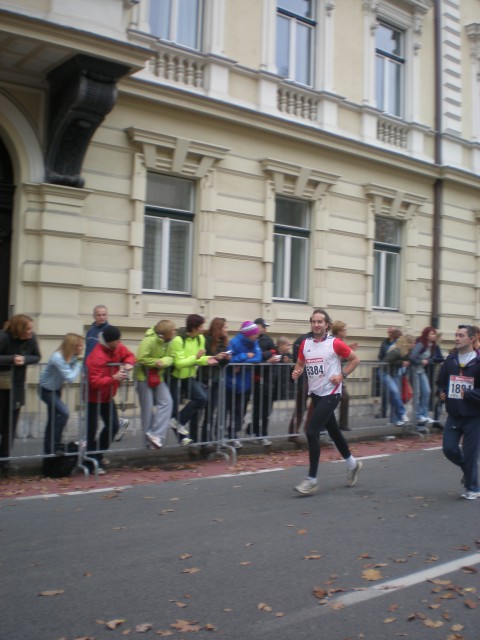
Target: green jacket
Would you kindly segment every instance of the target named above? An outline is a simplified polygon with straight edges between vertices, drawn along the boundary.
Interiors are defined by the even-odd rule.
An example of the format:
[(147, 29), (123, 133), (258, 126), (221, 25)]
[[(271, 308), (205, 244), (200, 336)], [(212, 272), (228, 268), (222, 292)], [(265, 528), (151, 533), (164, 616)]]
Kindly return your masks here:
[(155, 333), (154, 326), (146, 331), (145, 336), (138, 347), (136, 357), (136, 363), (134, 373), (134, 379), (141, 381), (145, 381), (147, 376), (148, 369), (153, 368), (157, 368), (156, 363), (160, 360), (163, 366), (159, 370), (161, 379), (164, 380), (164, 372), (167, 367), (171, 366), (173, 362), (173, 358), (171, 354), (171, 348), (172, 342), (167, 343)]
[(205, 338), (203, 334), (193, 337), (188, 336), (184, 328), (178, 330), (177, 335), (171, 342), (170, 354), (172, 355), (174, 368), (172, 374), (175, 378), (184, 379), (196, 376), (198, 366), (203, 366), (208, 365), (208, 360), (210, 356), (205, 355), (198, 359), (196, 357), (198, 351), (205, 348)]

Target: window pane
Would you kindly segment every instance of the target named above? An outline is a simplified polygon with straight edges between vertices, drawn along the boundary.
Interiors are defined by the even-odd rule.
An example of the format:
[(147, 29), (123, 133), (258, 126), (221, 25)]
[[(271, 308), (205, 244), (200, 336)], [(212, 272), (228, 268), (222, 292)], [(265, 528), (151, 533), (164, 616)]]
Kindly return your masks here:
[(161, 254), (162, 240), (163, 220), (160, 218), (145, 216), (145, 234), (143, 260), (143, 289), (161, 290)]
[(305, 279), (306, 275), (307, 241), (305, 238), (291, 237), (291, 247), (290, 288), (289, 297), (295, 299), (305, 299), (306, 284)]
[(277, 16), (277, 33), (276, 56), (277, 73), (283, 77), (289, 77), (289, 55), (290, 45), (289, 20), (281, 16)]
[(379, 216), (375, 218), (375, 241), (399, 246), (400, 232), (400, 222)]
[(401, 41), (401, 32), (385, 25), (379, 25), (376, 30), (376, 48), (382, 50), (383, 52), (398, 56), (402, 56)]
[(185, 292), (189, 290), (188, 276), (190, 269), (190, 233), (191, 223), (183, 222), (174, 220), (170, 220), (169, 257), (168, 289), (171, 291)]
[(290, 12), (302, 17), (308, 18), (312, 18), (312, 4), (311, 0), (278, 0), (277, 6), (279, 9), (283, 9)]
[(187, 47), (197, 49), (199, 48), (198, 39), (199, 7), (199, 0), (178, 0), (177, 29), (176, 42)]
[(193, 211), (193, 181), (160, 174), (149, 173), (147, 183), (147, 201), (149, 205), (158, 206), (164, 208), (174, 209), (182, 211)]
[(274, 245), (275, 249), (274, 254), (273, 277), (273, 297), (284, 298), (284, 292), (285, 280), (284, 276), (285, 256), (285, 248), (286, 236), (274, 234)]
[(400, 64), (392, 60), (387, 61), (388, 77), (387, 76), (388, 87), (388, 105), (386, 111), (391, 114), (399, 116), (400, 114), (400, 102), (401, 80), (401, 74), (402, 68)]
[(385, 62), (385, 57), (377, 55), (376, 58), (376, 98), (377, 108), (383, 111), (385, 110), (384, 102), (385, 90), (385, 85), (384, 76), (385, 72), (384, 68)]
[(169, 35), (171, 0), (151, 0), (150, 5), (150, 17), (149, 21), (150, 23), (151, 33), (156, 36), (164, 39), (168, 39)]
[(382, 265), (381, 267), (382, 259), (382, 253), (379, 251), (374, 251), (374, 265), (373, 288), (373, 305), (378, 307), (383, 306), (383, 301), (381, 295), (381, 283)]
[(296, 43), (296, 67), (295, 80), (303, 84), (308, 85), (311, 83), (310, 62), (312, 28), (298, 22), (297, 26)]
[(398, 266), (398, 254), (389, 253), (387, 252), (385, 256), (385, 268), (386, 270), (385, 277), (384, 306), (393, 308), (397, 307), (398, 291), (397, 264)]
[(278, 197), (276, 200), (276, 224), (293, 227), (304, 229), (309, 229), (309, 219), (308, 215), (309, 209), (309, 205), (306, 203), (298, 200), (288, 199)]

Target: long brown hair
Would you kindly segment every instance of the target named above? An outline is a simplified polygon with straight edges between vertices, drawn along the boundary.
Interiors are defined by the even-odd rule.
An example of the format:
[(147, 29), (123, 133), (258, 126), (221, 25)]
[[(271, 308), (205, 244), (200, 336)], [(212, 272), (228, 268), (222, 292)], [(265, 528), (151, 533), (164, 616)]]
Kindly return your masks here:
[(4, 330), (10, 332), (13, 338), (18, 339), (22, 339), (22, 337), (26, 331), (30, 323), (33, 323), (33, 319), (29, 316), (25, 314), (18, 314), (13, 316), (8, 320), (4, 324)]
[(210, 337), (210, 351), (213, 356), (218, 352), (219, 345), (225, 343), (225, 337), (223, 334), (223, 329), (227, 319), (220, 317), (213, 318), (205, 335), (205, 337)]
[(78, 346), (81, 344), (83, 345), (84, 339), (81, 335), (74, 333), (67, 333), (64, 337), (62, 342), (58, 349), (61, 353), (65, 361), (66, 362), (70, 362), (77, 351)]

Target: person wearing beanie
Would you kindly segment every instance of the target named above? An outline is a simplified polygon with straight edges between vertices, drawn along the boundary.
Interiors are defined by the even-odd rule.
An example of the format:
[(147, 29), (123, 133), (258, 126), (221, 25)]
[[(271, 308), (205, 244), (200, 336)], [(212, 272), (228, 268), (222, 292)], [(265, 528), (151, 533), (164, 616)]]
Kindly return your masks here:
[[(103, 452), (107, 450), (118, 431), (120, 426), (116, 407), (113, 399), (119, 387), (120, 383), (126, 380), (135, 363), (135, 355), (122, 344), (120, 331), (116, 326), (108, 325), (99, 336), (99, 340), (86, 360), (88, 387), (87, 418), (87, 451), (88, 457), (95, 459), (98, 465), (91, 469), (101, 475), (105, 473), (102, 466)], [(98, 416), (101, 416), (104, 426), (97, 441)]]
[[(230, 417), (230, 437), (235, 448), (241, 448), (242, 444), (238, 438), (243, 422), (250, 396), (252, 384), (253, 367), (247, 365), (260, 362), (262, 358), (260, 347), (258, 343), (259, 329), (257, 325), (250, 321), (244, 321), (241, 326), (239, 333), (229, 342), (228, 349), (231, 354), (230, 364), (227, 368), (227, 378), (226, 403), (227, 413)], [(230, 366), (236, 363), (240, 366)]]

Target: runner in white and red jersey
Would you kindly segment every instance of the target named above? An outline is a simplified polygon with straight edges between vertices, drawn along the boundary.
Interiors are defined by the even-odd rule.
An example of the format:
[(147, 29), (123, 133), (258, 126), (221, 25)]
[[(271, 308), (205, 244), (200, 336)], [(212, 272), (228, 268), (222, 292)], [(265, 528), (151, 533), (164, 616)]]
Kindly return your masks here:
[[(314, 407), (313, 415), (307, 427), (306, 432), (309, 449), (309, 472), (307, 478), (295, 487), (296, 492), (306, 495), (318, 492), (317, 474), (320, 455), (320, 432), (325, 429), (346, 462), (348, 471), (347, 486), (355, 486), (363, 463), (354, 458), (343, 435), (340, 430), (335, 415), (335, 410), (341, 398), (343, 380), (354, 371), (360, 361), (356, 353), (340, 339), (329, 337), (328, 332), (332, 321), (324, 309), (315, 309), (310, 319), (313, 337), (305, 339), (301, 344), (297, 361), (291, 378), (295, 380), (300, 377), (305, 369), (308, 378), (309, 390)], [(341, 364), (342, 359), (347, 361), (343, 372)]]

